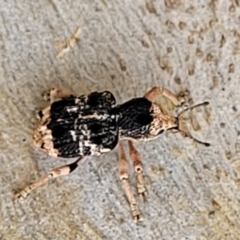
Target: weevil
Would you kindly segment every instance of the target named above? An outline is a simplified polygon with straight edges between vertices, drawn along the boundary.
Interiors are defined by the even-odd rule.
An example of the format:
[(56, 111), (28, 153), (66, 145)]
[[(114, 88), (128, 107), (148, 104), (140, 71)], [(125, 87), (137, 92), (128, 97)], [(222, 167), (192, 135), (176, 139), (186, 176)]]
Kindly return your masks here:
[(143, 172), (143, 166), (140, 154), (134, 145), (134, 142), (147, 141), (157, 138), (165, 131), (173, 130), (181, 132), (186, 136), (191, 138), (195, 141), (206, 146), (211, 144), (198, 140), (188, 133), (180, 129), (179, 125), (180, 119), (183, 113), (196, 107), (209, 104), (207, 101), (188, 108), (186, 108), (175, 117), (163, 112), (160, 106), (155, 104), (155, 100), (161, 95), (167, 97), (176, 107), (183, 104), (172, 92), (162, 87), (155, 87), (150, 90), (142, 97), (132, 99), (122, 104), (117, 105), (113, 94), (109, 91), (97, 92), (93, 92), (88, 95), (83, 95), (77, 96), (65, 90), (57, 88), (53, 88), (43, 94), (43, 97), (50, 102), (48, 106), (38, 112), (39, 122), (33, 134), (33, 142), (36, 148), (41, 150), (47, 154), (54, 157), (69, 158), (77, 158), (74, 162), (54, 169), (38, 180), (27, 186), (16, 195), (17, 199), (22, 200), (33, 190), (48, 182), (50, 179), (69, 174), (75, 170), (88, 156), (95, 155), (99, 156), (112, 150), (116, 147), (118, 148), (118, 163), (119, 175), (123, 189), (130, 205), (133, 218), (135, 222), (141, 221), (143, 218), (138, 208), (136, 199), (130, 187), (129, 181), (127, 160), (123, 144), (123, 140), (128, 140), (129, 153), (137, 178), (137, 187), (138, 195), (144, 199), (146, 198), (147, 194)]

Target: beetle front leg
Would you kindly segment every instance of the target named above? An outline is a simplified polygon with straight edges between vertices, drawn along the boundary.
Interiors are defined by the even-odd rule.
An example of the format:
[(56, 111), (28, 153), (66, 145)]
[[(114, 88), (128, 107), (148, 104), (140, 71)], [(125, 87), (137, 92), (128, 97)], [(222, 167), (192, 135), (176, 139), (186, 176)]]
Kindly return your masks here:
[(70, 97), (70, 96), (74, 95), (69, 92), (69, 91), (57, 88), (52, 88), (44, 92), (43, 93), (42, 95), (45, 100), (50, 101), (50, 103), (53, 103), (55, 101)]
[(76, 169), (80, 163), (82, 163), (85, 158), (86, 157), (81, 157), (76, 161), (70, 164), (62, 166), (52, 170), (47, 174), (33, 183), (29, 185), (28, 185), (21, 191), (15, 195), (15, 196), (18, 201), (22, 201), (31, 191), (47, 183), (50, 179), (55, 178), (62, 176), (67, 175)]
[(119, 156), (118, 159), (118, 166), (120, 178), (122, 182), (122, 186), (129, 202), (130, 204), (131, 209), (134, 221), (136, 223), (140, 221), (142, 221), (142, 216), (139, 210), (137, 205), (136, 200), (131, 190), (130, 185), (128, 179), (128, 165), (124, 149), (122, 144), (120, 141), (118, 149)]
[(183, 102), (184, 101), (179, 101), (175, 95), (171, 92), (165, 88), (161, 87), (154, 87), (150, 90), (144, 95), (145, 98), (152, 102), (155, 102), (157, 98), (158, 97), (162, 95), (169, 99), (175, 106), (180, 106)]
[(128, 141), (129, 148), (129, 152), (131, 160), (132, 160), (133, 166), (137, 175), (137, 179), (138, 181), (137, 186), (138, 194), (140, 198), (146, 200), (147, 195), (147, 191), (145, 185), (145, 181), (143, 173), (143, 166), (140, 154), (134, 146), (132, 141)]

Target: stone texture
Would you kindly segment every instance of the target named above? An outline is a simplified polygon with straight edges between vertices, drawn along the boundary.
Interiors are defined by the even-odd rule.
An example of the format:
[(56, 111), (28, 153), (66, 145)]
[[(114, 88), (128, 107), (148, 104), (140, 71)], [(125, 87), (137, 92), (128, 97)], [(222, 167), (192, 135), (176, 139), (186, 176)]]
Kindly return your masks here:
[[(27, 0), (17, 1), (0, 1), (0, 46), (1, 50), (0, 79), (1, 88), (0, 95), (0, 184), (1, 194), (0, 209), (0, 239), (8, 240), (73, 239), (146, 239), (166, 240), (195, 239), (240, 239), (240, 204), (240, 139), (239, 113), (240, 59), (240, 28), (240, 1), (188, 1), (174, 0), (156, 1), (152, 0), (124, 1), (93, 1), (85, 0), (79, 1), (47, 0), (31, 1)], [(118, 176), (116, 150), (99, 158), (91, 158), (71, 175), (51, 181), (48, 185), (36, 190), (21, 204), (13, 203), (13, 191), (20, 189), (53, 168), (65, 164), (66, 160), (50, 158), (34, 149), (31, 140), (32, 131), (36, 122), (34, 112), (35, 108), (44, 106), (44, 102), (41, 98), (41, 92), (53, 86), (64, 87), (78, 94), (84, 94), (91, 91), (108, 89), (113, 92), (119, 103), (142, 94), (155, 85), (162, 85), (177, 93), (189, 90), (188, 103), (196, 103), (206, 100), (210, 101), (210, 107), (195, 111), (191, 121), (196, 130), (195, 136), (213, 143), (209, 149), (198, 145), (180, 135), (167, 134), (156, 140), (143, 145), (136, 145), (142, 154), (149, 193), (148, 202), (139, 204), (145, 219), (142, 225), (136, 226), (132, 221), (129, 208), (123, 193)], [(66, 40), (72, 36), (79, 26), (82, 31), (80, 40), (74, 48), (61, 59), (55, 58), (60, 50), (57, 43)], [(134, 192), (136, 180), (131, 168), (131, 182)]]

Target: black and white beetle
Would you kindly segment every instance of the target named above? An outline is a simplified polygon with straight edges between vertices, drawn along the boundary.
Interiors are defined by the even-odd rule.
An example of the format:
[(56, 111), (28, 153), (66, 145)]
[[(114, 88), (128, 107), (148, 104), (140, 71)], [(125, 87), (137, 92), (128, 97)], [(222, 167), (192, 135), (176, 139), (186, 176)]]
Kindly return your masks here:
[(147, 194), (144, 181), (143, 171), (143, 167), (140, 154), (134, 146), (133, 141), (147, 141), (158, 137), (162, 132), (174, 129), (183, 133), (199, 143), (209, 146), (210, 144), (200, 141), (194, 138), (189, 134), (179, 129), (179, 120), (182, 114), (186, 111), (199, 106), (208, 104), (208, 101), (183, 110), (176, 118), (164, 113), (160, 107), (154, 103), (157, 97), (161, 95), (166, 96), (176, 107), (182, 104), (173, 93), (162, 87), (154, 87), (142, 97), (132, 99), (120, 105), (116, 105), (115, 99), (112, 93), (108, 91), (100, 92), (93, 92), (88, 95), (76, 96), (64, 90), (56, 88), (51, 89), (43, 94), (43, 97), (50, 102), (49, 106), (38, 112), (39, 123), (33, 135), (33, 142), (36, 147), (51, 156), (67, 158), (77, 157), (76, 161), (70, 164), (51, 170), (48, 174), (31, 184), (27, 186), (19, 193), (15, 196), (20, 200), (26, 197), (32, 190), (46, 183), (51, 179), (68, 174), (74, 170), (90, 155), (99, 155), (111, 151), (117, 146), (119, 154), (118, 165), (120, 177), (126, 195), (130, 205), (134, 221), (137, 222), (143, 219), (137, 206), (136, 200), (130, 188), (128, 180), (128, 172), (126, 155), (121, 141), (127, 139), (128, 141), (130, 157), (137, 175), (138, 182), (137, 187), (139, 196), (145, 198)]

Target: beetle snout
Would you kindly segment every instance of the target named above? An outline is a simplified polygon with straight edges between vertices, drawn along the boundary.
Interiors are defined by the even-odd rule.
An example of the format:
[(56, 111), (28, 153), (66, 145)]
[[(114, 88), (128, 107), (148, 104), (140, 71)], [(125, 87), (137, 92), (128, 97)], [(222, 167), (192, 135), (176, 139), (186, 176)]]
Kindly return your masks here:
[(178, 129), (179, 123), (178, 118), (174, 117), (171, 117), (168, 122), (168, 128), (171, 129)]

